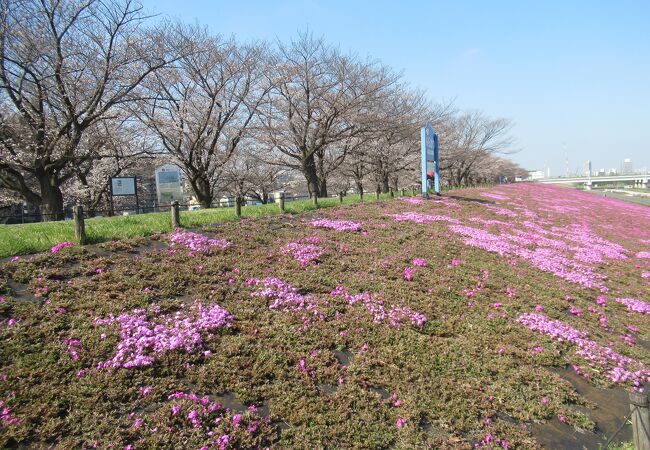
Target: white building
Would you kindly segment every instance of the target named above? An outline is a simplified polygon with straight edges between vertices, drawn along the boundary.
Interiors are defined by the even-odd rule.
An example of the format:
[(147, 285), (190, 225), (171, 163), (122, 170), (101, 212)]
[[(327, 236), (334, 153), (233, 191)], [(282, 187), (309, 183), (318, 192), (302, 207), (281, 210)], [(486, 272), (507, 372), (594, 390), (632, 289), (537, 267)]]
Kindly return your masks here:
[(537, 180), (545, 178), (545, 174), (543, 170), (537, 170), (535, 171), (529, 171), (528, 174), (528, 179), (531, 180)]

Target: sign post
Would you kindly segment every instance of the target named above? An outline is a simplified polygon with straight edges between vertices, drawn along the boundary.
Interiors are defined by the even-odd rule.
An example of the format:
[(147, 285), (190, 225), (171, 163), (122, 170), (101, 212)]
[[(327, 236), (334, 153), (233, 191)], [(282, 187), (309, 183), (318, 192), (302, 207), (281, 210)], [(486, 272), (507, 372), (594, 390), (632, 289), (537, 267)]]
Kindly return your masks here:
[(432, 181), (435, 194), (440, 196), (439, 165), (439, 152), (438, 135), (435, 133), (431, 122), (427, 122), (426, 126), (421, 129), (421, 155), (422, 193), (423, 197), (428, 198), (428, 194), (430, 187)]
[[(117, 196), (135, 196), (136, 204), (136, 213), (139, 213), (139, 201), (137, 191), (137, 181), (136, 177), (110, 177), (110, 184), (111, 204), (112, 206), (112, 197)], [(111, 211), (113, 209), (111, 205)]]
[(181, 170), (178, 166), (171, 164), (165, 164), (155, 169), (156, 179), (157, 199), (159, 205), (176, 201), (183, 201), (182, 173)]

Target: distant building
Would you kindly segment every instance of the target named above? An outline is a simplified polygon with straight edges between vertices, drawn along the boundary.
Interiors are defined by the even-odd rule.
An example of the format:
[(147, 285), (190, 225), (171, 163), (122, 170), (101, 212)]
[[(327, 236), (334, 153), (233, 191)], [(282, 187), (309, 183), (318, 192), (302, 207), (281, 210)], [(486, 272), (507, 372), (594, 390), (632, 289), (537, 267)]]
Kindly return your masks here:
[(608, 175), (613, 176), (618, 175), (618, 170), (615, 168), (611, 168), (610, 170), (609, 168)]
[(591, 161), (590, 160), (586, 160), (588, 161), (585, 161), (583, 169), (583, 175), (587, 177), (591, 177), (592, 173), (591, 165)]
[(622, 174), (633, 174), (634, 172), (633, 163), (631, 159), (627, 158), (623, 160), (622, 165)]
[(528, 174), (528, 179), (531, 180), (536, 180), (545, 178), (545, 174), (543, 170), (538, 170), (536, 171), (529, 171)]

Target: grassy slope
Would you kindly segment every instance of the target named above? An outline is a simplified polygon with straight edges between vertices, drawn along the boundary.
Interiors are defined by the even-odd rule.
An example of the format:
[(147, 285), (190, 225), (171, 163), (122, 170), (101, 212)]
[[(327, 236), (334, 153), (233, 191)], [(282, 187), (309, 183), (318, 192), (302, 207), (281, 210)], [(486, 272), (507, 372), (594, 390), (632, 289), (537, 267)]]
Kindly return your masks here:
[[(74, 241), (74, 230), (72, 220), (71, 221), (54, 222), (0, 226), (0, 258), (33, 253), (46, 250), (59, 242)], [(98, 243), (112, 240), (147, 236), (157, 233), (170, 231), (171, 225), (169, 212), (138, 215), (86, 219), (86, 232), (91, 243)], [(207, 210), (181, 211), (181, 223), (183, 227), (193, 228), (199, 226), (236, 220), (234, 208), (216, 208)], [(242, 208), (242, 217), (254, 217), (279, 214), (278, 204), (266, 204), (268, 205), (249, 206)], [(309, 199), (286, 203), (286, 212), (291, 213), (299, 213), (315, 209), (313, 204)], [(319, 199), (319, 207), (331, 207), (339, 205), (338, 198)], [(359, 202), (359, 195), (351, 195), (344, 198), (344, 204)], [(368, 202), (375, 201), (376, 195), (365, 195), (364, 201)], [(389, 198), (387, 194), (382, 194), (381, 199)]]
[[(73, 247), (1, 267), (0, 294), (3, 280), (15, 288), (27, 283), (30, 294), (47, 287), (34, 303), (4, 287), (7, 302), (0, 304), (0, 322), (18, 318), (18, 325), (0, 325), (0, 397), (22, 423), (0, 428), (0, 447), (21, 443), (37, 447), (73, 448), (91, 445), (144, 448), (199, 448), (226, 434), (237, 447), (314, 448), (325, 446), (343, 448), (426, 447), (469, 448), (489, 435), (506, 441), (517, 449), (538, 447), (526, 424), (566, 416), (567, 428), (593, 429), (588, 402), (550, 368), (584, 363), (569, 344), (555, 342), (516, 323), (517, 316), (543, 304), (545, 314), (585, 331), (597, 342), (617, 341), (615, 350), (650, 365), (650, 353), (640, 345), (626, 346), (619, 338), (630, 324), (637, 327), (636, 339), (650, 339), (648, 319), (610, 300), (613, 296), (650, 298), (650, 286), (640, 275), (642, 262), (633, 258), (600, 264), (598, 270), (610, 276), (608, 284), (613, 290), (605, 307), (610, 331), (600, 329), (596, 315), (569, 316), (566, 295), (573, 297), (571, 304), (586, 311), (600, 292), (572, 284), (517, 261), (462, 244), (443, 221), (426, 224), (393, 221), (384, 214), (412, 211), (469, 219), (476, 216), (504, 220), (475, 201), (458, 201), (455, 208), (431, 201), (418, 206), (397, 200), (311, 212), (298, 216), (266, 216), (205, 229), (205, 233), (234, 242), (232, 247), (209, 256), (148, 250), (150, 237), (102, 245), (106, 255)], [(157, 304), (164, 315), (195, 301), (220, 304), (235, 316), (234, 326), (206, 338), (205, 345), (212, 355), (176, 351), (162, 355), (152, 367), (77, 373), (113, 356), (119, 336), (116, 326), (94, 327), (92, 319)], [(303, 328), (303, 313), (285, 313), (267, 308), (270, 301), (250, 295), (259, 288), (244, 280), (274, 276), (328, 303), (321, 306), (326, 318)], [(364, 307), (348, 305), (327, 294), (342, 283), (354, 294), (366, 291), (383, 297), (387, 304), (406, 306), (429, 317), (424, 327), (393, 328), (374, 323)], [(245, 411), (242, 427), (232, 426), (233, 412), (225, 413), (221, 422), (188, 400), (168, 400), (175, 390), (213, 396), (234, 395), (240, 402), (268, 407), (271, 415), (251, 433), (245, 429), (260, 417)], [(303, 267), (279, 250), (286, 243), (310, 236), (319, 236), (326, 251), (318, 265)], [(618, 228), (608, 230), (606, 237), (624, 245), (632, 253), (647, 249), (650, 230)], [(364, 233), (310, 228), (308, 219), (326, 217), (363, 222)], [(426, 258), (428, 267), (418, 267), (412, 281), (404, 281), (403, 270), (415, 258)], [(80, 359), (73, 361), (64, 343), (67, 338), (81, 339)], [(590, 383), (601, 386), (611, 385), (603, 375), (593, 372)], [(201, 427), (193, 427), (187, 414), (199, 410)], [(483, 284), (471, 300), (463, 293)], [(139, 390), (151, 385), (152, 393), (144, 398)], [(182, 407), (179, 415), (172, 414), (174, 404)], [(405, 427), (396, 427), (397, 419), (405, 419)], [(476, 196), (477, 192), (459, 192), (466, 197)], [(309, 371), (298, 370), (302, 359)], [(393, 393), (402, 404), (386, 398)], [(447, 267), (453, 257), (460, 265)], [(507, 287), (517, 293), (508, 297)]]

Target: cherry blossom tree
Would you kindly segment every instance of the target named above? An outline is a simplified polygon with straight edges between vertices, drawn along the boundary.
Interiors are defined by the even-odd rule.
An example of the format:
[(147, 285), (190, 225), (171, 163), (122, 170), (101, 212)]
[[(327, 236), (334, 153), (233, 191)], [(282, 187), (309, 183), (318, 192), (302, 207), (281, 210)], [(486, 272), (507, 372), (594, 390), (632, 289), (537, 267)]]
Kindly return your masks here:
[(165, 42), (159, 39), (154, 31), (146, 29), (141, 6), (130, 0), (103, 1), (97, 0), (63, 0), (59, 1), (15, 0), (1, 0), (0, 17), (0, 152), (0, 186), (17, 193), (28, 202), (39, 206), (46, 220), (63, 219), (63, 198), (62, 185), (75, 176), (75, 167), (88, 163), (94, 157), (82, 143), (87, 132), (114, 115), (116, 110), (138, 99), (137, 89), (143, 81), (168, 63), (169, 52), (163, 52)]
[(209, 35), (204, 28), (177, 25), (169, 29), (165, 39), (174, 47), (186, 47), (190, 49), (173, 65), (157, 73), (155, 77), (147, 82), (148, 98), (133, 111), (153, 133), (163, 149), (184, 172), (198, 200), (203, 207), (209, 208), (218, 192), (225, 186), (224, 171), (229, 161), (237, 152), (241, 142), (246, 139), (254, 123), (259, 108), (266, 100), (268, 89), (262, 74), (266, 67), (264, 47), (256, 44), (242, 45), (233, 40)]
[(383, 98), (399, 77), (388, 68), (372, 61), (363, 62), (351, 55), (344, 55), (336, 48), (327, 45), (323, 39), (317, 39), (305, 32), (287, 44), (278, 43), (278, 48), (272, 58), (273, 71), (270, 76), (271, 98), (262, 115), (262, 121), (266, 134), (266, 141), (277, 153), (276, 163), (300, 171), (305, 177), (310, 195), (327, 196), (327, 178), (340, 167), (348, 154), (351, 139), (365, 133), (372, 125), (373, 111), (379, 100)]

